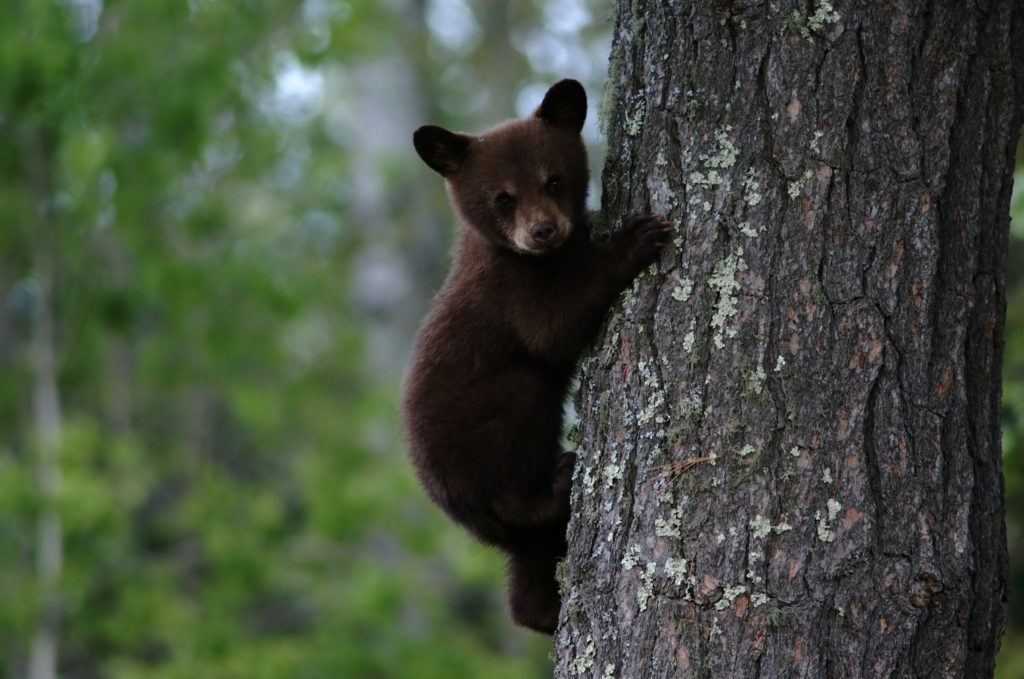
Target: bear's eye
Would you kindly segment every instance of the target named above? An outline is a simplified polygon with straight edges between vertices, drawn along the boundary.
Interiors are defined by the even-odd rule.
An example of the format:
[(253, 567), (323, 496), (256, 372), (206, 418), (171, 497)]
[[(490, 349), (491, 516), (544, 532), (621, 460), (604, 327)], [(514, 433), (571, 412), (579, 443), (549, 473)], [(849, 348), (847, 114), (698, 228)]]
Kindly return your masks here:
[(560, 191), (562, 187), (562, 179), (556, 175), (551, 177), (547, 180), (546, 187), (547, 192), (552, 195), (557, 195)]
[(516, 200), (508, 192), (501, 192), (496, 196), (495, 201), (496, 205), (502, 210), (508, 210), (512, 208)]

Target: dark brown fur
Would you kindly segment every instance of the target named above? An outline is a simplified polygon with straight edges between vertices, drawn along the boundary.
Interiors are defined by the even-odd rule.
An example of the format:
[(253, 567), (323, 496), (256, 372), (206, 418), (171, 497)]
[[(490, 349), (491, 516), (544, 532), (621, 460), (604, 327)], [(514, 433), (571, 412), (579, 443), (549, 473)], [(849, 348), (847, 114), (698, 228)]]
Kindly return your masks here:
[(405, 384), (403, 412), (412, 461), (427, 493), (447, 514), (481, 540), (504, 550), (509, 556), (509, 600), (512, 617), (519, 624), (547, 633), (555, 631), (560, 604), (554, 565), (565, 554), (570, 490), (575, 455), (560, 450), (563, 402), (577, 358), (595, 334), (608, 307), (667, 240), (667, 225), (654, 215), (632, 217), (607, 243), (591, 245), (584, 213), (588, 179), (586, 154), (580, 132), (586, 112), (585, 93), (577, 81), (563, 80), (550, 89), (533, 117), (508, 122), (480, 135), (458, 135), (434, 126), (422, 126), (413, 137), (416, 149), (426, 163), (445, 177), (453, 204), (464, 222), (449, 275), (419, 335)]

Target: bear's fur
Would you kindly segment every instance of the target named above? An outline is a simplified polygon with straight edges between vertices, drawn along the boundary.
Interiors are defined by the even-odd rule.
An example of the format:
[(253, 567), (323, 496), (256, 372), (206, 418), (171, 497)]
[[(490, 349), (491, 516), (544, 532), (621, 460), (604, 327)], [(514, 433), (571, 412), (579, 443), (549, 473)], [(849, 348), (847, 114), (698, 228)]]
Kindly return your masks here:
[(435, 126), (423, 126), (414, 133), (414, 146), (425, 163), (445, 178), (450, 198), (463, 223), (450, 273), (418, 335), (404, 387), (403, 418), (413, 463), (425, 491), (451, 517), (478, 538), (508, 553), (510, 614), (518, 624), (550, 634), (557, 624), (560, 600), (555, 574), (556, 561), (565, 555), (570, 489), (575, 456), (560, 449), (563, 403), (576, 360), (595, 334), (612, 301), (657, 254), (668, 238), (668, 225), (655, 215), (634, 216), (604, 244), (590, 244), (585, 214), (588, 174), (587, 156), (580, 133), (586, 114), (586, 96), (580, 83), (566, 79), (551, 87), (537, 111), (526, 119), (511, 121), (478, 135), (456, 134)]

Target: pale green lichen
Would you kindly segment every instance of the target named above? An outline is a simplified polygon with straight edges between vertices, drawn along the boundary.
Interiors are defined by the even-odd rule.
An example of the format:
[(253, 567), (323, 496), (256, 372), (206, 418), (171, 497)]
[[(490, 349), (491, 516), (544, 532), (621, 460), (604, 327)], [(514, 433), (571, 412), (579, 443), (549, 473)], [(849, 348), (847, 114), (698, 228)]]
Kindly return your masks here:
[(711, 325), (716, 331), (713, 341), (718, 349), (724, 348), (724, 337), (735, 337), (737, 333), (735, 329), (726, 329), (727, 321), (736, 314), (738, 310), (737, 292), (740, 288), (740, 284), (736, 277), (738, 273), (748, 270), (743, 257), (743, 249), (739, 248), (737, 252), (729, 255), (717, 263), (707, 283), (717, 292), (719, 298), (717, 306), (711, 320)]
[(714, 643), (719, 640), (722, 633), (722, 631), (718, 623), (717, 617), (712, 619), (712, 624), (709, 630), (708, 637), (708, 642)]
[(582, 482), (585, 494), (592, 494), (595, 488), (596, 480), (591, 473), (590, 467), (585, 467), (583, 473)]
[(614, 674), (616, 669), (616, 665), (612, 663), (607, 663), (605, 667), (604, 674), (602, 675), (602, 679), (614, 679)]
[(691, 353), (695, 342), (695, 334), (692, 328), (683, 336), (683, 348), (686, 353)]
[(759, 365), (748, 377), (747, 384), (747, 389), (758, 396), (762, 394), (766, 378), (766, 374), (762, 366)]
[(791, 456), (796, 457), (800, 457), (801, 453), (798, 446), (793, 446), (790, 450), (789, 452)]
[(583, 654), (577, 657), (569, 664), (569, 672), (575, 675), (580, 675), (592, 668), (595, 660), (596, 652), (596, 648), (591, 635), (587, 635), (586, 644)]
[(659, 416), (655, 419), (655, 412), (665, 405), (665, 401), (664, 394), (659, 390), (653, 392), (646, 406), (637, 416), (637, 423), (641, 425), (645, 425), (653, 419), (658, 423), (662, 423), (664, 418)]
[(819, 539), (824, 542), (833, 542), (836, 536), (834, 532), (829, 529), (827, 521), (821, 514), (820, 511), (815, 513), (815, 517), (818, 522), (817, 529), (817, 534)]
[(680, 527), (680, 519), (671, 515), (668, 519), (659, 517), (655, 519), (655, 531), (657, 536), (662, 537), (670, 537), (681, 538)]
[[(721, 183), (722, 179), (717, 170), (711, 170), (707, 172), (696, 171), (691, 172), (689, 176), (690, 183), (695, 184), (704, 188), (713, 188)], [(710, 204), (705, 201), (704, 208), (706, 211), (710, 209)]]
[(840, 19), (840, 15), (833, 7), (829, 0), (816, 0), (813, 13), (805, 17), (799, 11), (794, 9), (785, 20), (784, 25), (790, 32), (799, 34), (802, 38), (809, 39), (815, 33), (823, 33), (828, 24), (837, 23)]
[(827, 24), (832, 24), (837, 23), (840, 19), (840, 15), (833, 7), (829, 0), (818, 0), (815, 5), (815, 11), (807, 20), (807, 26), (813, 31), (819, 32), (823, 31)]
[(675, 285), (671, 293), (672, 298), (680, 302), (686, 302), (691, 296), (693, 287), (693, 283), (691, 279), (684, 277)]
[(746, 593), (747, 589), (745, 585), (727, 585), (723, 590), (722, 598), (715, 604), (715, 609), (720, 611), (732, 605), (738, 595)]
[(763, 197), (760, 185), (755, 175), (754, 170), (751, 166), (748, 170), (743, 182), (743, 197), (748, 206), (752, 207), (757, 205), (762, 201)]
[(798, 178), (790, 183), (788, 187), (788, 194), (790, 198), (795, 199), (800, 196), (803, 191), (803, 188), (813, 175), (812, 171), (808, 169)]
[(687, 560), (684, 558), (668, 558), (665, 563), (665, 575), (672, 579), (677, 586), (681, 585), (687, 573)]
[(771, 533), (772, 527), (767, 518), (759, 514), (754, 519), (749, 522), (749, 525), (752, 530), (752, 537), (756, 539), (764, 538)]
[[(701, 403), (702, 393), (699, 388), (691, 388), (683, 397), (676, 407), (675, 416), (682, 420), (691, 422), (699, 417), (702, 411)], [(681, 427), (677, 427), (674, 431), (673, 439), (677, 443), (683, 442), (684, 431)], [(692, 346), (692, 337), (690, 340)]]
[(830, 486), (833, 482), (833, 480), (830, 469), (826, 467), (822, 471), (822, 482)]
[(781, 534), (788, 531), (792, 530), (792, 526), (786, 522), (783, 521), (776, 525), (773, 529), (777, 534)]
[(700, 156), (706, 166), (714, 168), (729, 168), (734, 165), (738, 157), (738, 149), (732, 141), (730, 137), (732, 130), (731, 126), (725, 126), (725, 127), (715, 131), (715, 136), (719, 149), (717, 153), (711, 156)]
[(645, 571), (640, 575), (641, 581), (641, 585), (638, 590), (637, 595), (640, 611), (647, 611), (647, 603), (653, 595), (653, 577), (657, 566), (655, 562), (648, 562)]
[(752, 605), (756, 608), (766, 604), (770, 600), (766, 593), (759, 592), (752, 595), (751, 600)]
[(611, 463), (602, 468), (601, 475), (604, 480), (606, 488), (611, 489), (616, 481), (622, 479), (622, 468), (619, 464)]
[[(726, 126), (715, 131), (716, 151), (711, 154), (701, 154), (699, 158), (700, 163), (704, 170), (696, 170), (690, 173), (690, 182), (704, 188), (713, 188), (722, 183), (723, 177), (717, 170), (732, 168), (738, 157), (738, 149), (730, 137), (732, 130), (731, 126)], [(704, 209), (709, 210), (710, 204)]]
[(649, 364), (645, 361), (642, 360), (638, 362), (638, 368), (641, 374), (644, 378), (644, 385), (650, 388), (659, 388), (659, 383), (657, 373), (650, 369)]
[(813, 136), (810, 144), (812, 148), (820, 153), (821, 151), (820, 141), (824, 134), (824, 132), (820, 130), (816, 130)]
[(780, 372), (785, 365), (786, 365), (786, 361), (783, 355), (780, 354), (777, 358), (774, 370), (774, 372)]
[(638, 562), (638, 557), (641, 549), (636, 545), (632, 545), (623, 557), (620, 563), (626, 571), (632, 570)]
[(817, 527), (818, 538), (824, 542), (832, 542), (836, 539), (836, 534), (830, 527), (831, 522), (834, 521), (842, 507), (840, 503), (834, 499), (830, 498), (827, 502), (827, 516), (823, 516), (820, 511), (815, 512), (815, 518), (818, 522)]
[(626, 131), (628, 135), (634, 137), (638, 135), (642, 128), (645, 109), (643, 99), (638, 99), (634, 104), (631, 111), (627, 114), (625, 124)]
[(750, 444), (745, 444), (741, 449), (736, 452), (739, 457), (745, 457), (755, 452), (756, 448)]

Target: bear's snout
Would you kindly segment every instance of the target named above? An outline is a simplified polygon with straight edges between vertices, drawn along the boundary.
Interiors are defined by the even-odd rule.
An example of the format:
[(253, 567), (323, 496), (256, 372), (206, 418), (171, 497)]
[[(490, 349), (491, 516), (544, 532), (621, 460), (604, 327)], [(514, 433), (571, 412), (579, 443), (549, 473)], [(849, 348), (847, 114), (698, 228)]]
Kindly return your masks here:
[(534, 222), (530, 228), (530, 234), (535, 242), (542, 245), (547, 243), (554, 237), (556, 230), (555, 224), (549, 220)]

